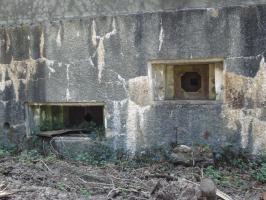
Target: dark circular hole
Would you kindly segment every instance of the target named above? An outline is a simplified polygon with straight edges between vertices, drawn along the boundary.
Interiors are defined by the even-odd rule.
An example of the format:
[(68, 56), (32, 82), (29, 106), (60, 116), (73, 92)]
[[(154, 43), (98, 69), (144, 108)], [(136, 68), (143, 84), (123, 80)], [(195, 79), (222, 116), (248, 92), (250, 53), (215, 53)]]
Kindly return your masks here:
[(183, 74), (181, 78), (181, 85), (182, 89), (186, 91), (187, 92), (197, 92), (201, 87), (201, 78), (200, 74), (199, 74), (196, 72), (187, 72)]
[(191, 78), (190, 80), (190, 84), (193, 86), (198, 86), (199, 84), (199, 80), (195, 78)]
[(6, 121), (3, 125), (3, 129), (5, 130), (9, 130), (10, 128), (10, 124), (7, 122)]

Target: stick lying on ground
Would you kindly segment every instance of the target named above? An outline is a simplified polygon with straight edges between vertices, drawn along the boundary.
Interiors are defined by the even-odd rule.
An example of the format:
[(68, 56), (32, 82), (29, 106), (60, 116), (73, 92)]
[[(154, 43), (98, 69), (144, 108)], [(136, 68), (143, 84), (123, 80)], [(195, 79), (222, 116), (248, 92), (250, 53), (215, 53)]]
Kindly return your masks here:
[(233, 200), (230, 196), (221, 191), (217, 189), (216, 194), (217, 196), (225, 200)]
[(12, 194), (14, 193), (12, 192), (8, 192), (6, 191), (7, 187), (5, 183), (1, 182), (3, 183), (0, 183), (0, 198), (5, 198)]
[(14, 194), (11, 192), (0, 191), (0, 198), (4, 198), (9, 197), (7, 196)]

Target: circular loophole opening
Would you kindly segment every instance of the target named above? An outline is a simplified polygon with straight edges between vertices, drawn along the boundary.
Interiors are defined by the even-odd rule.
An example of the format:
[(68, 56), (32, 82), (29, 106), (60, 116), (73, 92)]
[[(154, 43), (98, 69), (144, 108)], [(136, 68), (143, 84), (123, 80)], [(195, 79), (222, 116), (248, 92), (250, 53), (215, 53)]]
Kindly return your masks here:
[(181, 85), (182, 89), (186, 91), (187, 92), (197, 92), (201, 87), (201, 78), (200, 74), (199, 74), (196, 72), (186, 72), (181, 78)]

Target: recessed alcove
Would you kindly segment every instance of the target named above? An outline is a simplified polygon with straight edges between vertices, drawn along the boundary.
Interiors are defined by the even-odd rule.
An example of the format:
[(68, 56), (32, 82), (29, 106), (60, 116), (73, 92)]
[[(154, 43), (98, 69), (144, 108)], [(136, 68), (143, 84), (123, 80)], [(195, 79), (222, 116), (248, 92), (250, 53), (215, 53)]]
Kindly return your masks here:
[(151, 82), (151, 87), (154, 101), (171, 100), (210, 100), (223, 101), (223, 79), (223, 63), (221, 59), (210, 59), (208, 60), (160, 60), (158, 61), (154, 60), (149, 63), (149, 74)]
[(69, 131), (73, 130), (73, 132), (77, 130), (87, 130), (92, 127), (95, 128), (104, 128), (104, 104), (90, 103), (28, 103), (26, 107), (27, 107), (27, 123), (28, 135), (38, 134), (42, 132), (50, 131), (63, 130), (69, 130)]

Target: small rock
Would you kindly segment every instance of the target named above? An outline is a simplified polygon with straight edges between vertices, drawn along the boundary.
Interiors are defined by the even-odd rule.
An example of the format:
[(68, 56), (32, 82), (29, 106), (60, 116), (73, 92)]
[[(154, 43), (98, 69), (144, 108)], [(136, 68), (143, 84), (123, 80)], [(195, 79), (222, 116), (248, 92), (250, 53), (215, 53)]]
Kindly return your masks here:
[(174, 164), (188, 165), (192, 165), (193, 161), (192, 154), (192, 148), (188, 146), (184, 145), (178, 145), (178, 146), (174, 148), (170, 156), (170, 162), (172, 162)]
[(192, 165), (193, 161), (192, 160), (192, 156), (190, 154), (186, 153), (171, 153), (170, 158), (170, 162), (174, 164), (188, 165)]
[(173, 149), (174, 154), (175, 153), (191, 153), (192, 152), (192, 148), (188, 146), (184, 145), (180, 145), (176, 147)]
[(262, 200), (266, 200), (266, 192), (263, 192), (261, 198)]
[(216, 186), (212, 180), (208, 178), (206, 178), (202, 180), (200, 184), (200, 188), (202, 195), (202, 197), (204, 197), (208, 200), (215, 200), (217, 199), (216, 194), (216, 190), (217, 190)]
[(198, 164), (196, 165), (204, 166), (209, 165), (214, 163), (212, 156), (212, 150), (207, 148), (203, 149), (201, 146), (197, 146), (193, 148), (185, 145), (179, 145), (173, 149), (171, 154), (170, 156), (170, 160), (168, 160), (174, 164), (179, 164), (189, 166), (193, 164)]

